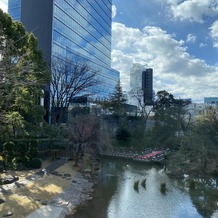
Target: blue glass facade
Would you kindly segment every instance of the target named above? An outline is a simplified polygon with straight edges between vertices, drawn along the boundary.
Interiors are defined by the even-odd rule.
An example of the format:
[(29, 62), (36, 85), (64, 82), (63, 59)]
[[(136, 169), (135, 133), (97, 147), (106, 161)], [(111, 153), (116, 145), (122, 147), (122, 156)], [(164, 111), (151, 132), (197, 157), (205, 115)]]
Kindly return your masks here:
[(53, 17), (52, 40), (52, 54), (61, 57), (65, 57), (70, 60), (76, 57), (80, 57), (86, 61), (90, 61), (90, 63), (95, 69), (99, 69), (99, 79), (104, 82), (104, 96), (112, 92), (119, 78), (119, 73), (116, 71), (110, 68), (111, 62), (111, 2), (107, 0), (106, 1), (88, 0), (74, 0), (76, 1), (68, 0), (54, 0), (53, 9)]
[[(110, 57), (111, 53), (111, 32), (110, 19), (107, 14), (102, 10), (109, 11), (109, 10), (105, 4), (101, 3), (101, 7), (94, 1), (72, 1), (54, 0), (53, 25), (53, 52), (58, 53), (61, 55), (70, 55), (75, 52), (83, 57), (91, 57), (93, 61), (95, 61), (104, 65), (110, 67), (111, 59)], [(94, 6), (89, 2), (95, 2)], [(99, 7), (97, 11), (95, 7)]]
[(21, 21), (21, 0), (8, 0), (8, 11), (11, 16), (14, 20)]
[[(52, 56), (56, 56), (63, 59), (73, 60), (77, 59), (85, 61), (99, 71), (98, 77), (103, 83), (103, 91), (102, 96), (106, 96), (114, 91), (114, 88), (119, 79), (119, 72), (111, 68), (111, 10), (112, 4), (111, 0), (42, 0), (9, 0), (9, 12), (13, 18), (22, 22), (23, 22), (26, 27), (28, 26), (27, 30), (38, 28), (38, 30), (34, 33), (39, 40), (39, 48), (41, 46), (47, 60), (50, 61)], [(45, 18), (50, 26), (45, 31), (45, 25), (38, 16), (43, 16), (44, 13)], [(51, 14), (51, 26), (49, 23), (47, 13)], [(46, 42), (45, 35), (50, 33), (50, 40), (48, 35)], [(30, 26), (30, 19), (33, 20)], [(37, 15), (36, 10), (41, 15)], [(49, 44), (49, 47), (43, 44)], [(33, 22), (35, 26), (31, 26)], [(37, 20), (39, 21), (37, 25)]]

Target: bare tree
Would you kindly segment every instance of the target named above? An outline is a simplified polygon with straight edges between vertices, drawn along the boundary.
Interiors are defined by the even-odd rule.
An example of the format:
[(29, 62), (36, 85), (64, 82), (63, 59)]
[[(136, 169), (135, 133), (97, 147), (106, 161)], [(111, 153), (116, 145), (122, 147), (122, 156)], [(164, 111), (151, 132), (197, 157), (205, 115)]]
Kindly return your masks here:
[(99, 127), (99, 122), (96, 116), (91, 114), (87, 114), (85, 115), (80, 115), (73, 118), (72, 121), (68, 124), (69, 132), (69, 139), (72, 143), (74, 147), (75, 153), (75, 166), (79, 166), (78, 165), (79, 158), (83, 156), (84, 154), (85, 149), (89, 148), (94, 145), (96, 149), (98, 139)]
[(147, 122), (150, 114), (151, 114), (153, 107), (147, 105), (145, 101), (144, 103), (143, 96), (143, 90), (141, 89), (135, 88), (137, 89), (133, 89), (129, 92), (130, 96), (136, 100), (138, 105), (137, 104), (138, 108), (138, 111), (139, 115), (143, 118), (144, 124), (145, 130), (147, 126)]
[(62, 60), (57, 58), (53, 58), (51, 64), (51, 82), (50, 87), (51, 105), (53, 109), (52, 112), (52, 122), (57, 124), (61, 124), (60, 123), (63, 117), (64, 113), (68, 108), (71, 101), (75, 96), (81, 95), (85, 96), (97, 94), (100, 89), (98, 89), (98, 85), (100, 85), (100, 82), (97, 76), (98, 70), (93, 68), (87, 63), (83, 61), (79, 61), (75, 60), (72, 63), (67, 60)]

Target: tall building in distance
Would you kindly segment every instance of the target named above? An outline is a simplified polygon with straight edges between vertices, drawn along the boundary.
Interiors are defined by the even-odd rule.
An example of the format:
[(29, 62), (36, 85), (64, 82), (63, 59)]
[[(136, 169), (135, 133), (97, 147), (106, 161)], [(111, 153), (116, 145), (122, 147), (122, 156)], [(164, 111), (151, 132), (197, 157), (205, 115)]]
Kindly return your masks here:
[(106, 96), (114, 91), (115, 86), (119, 80), (119, 72), (111, 68), (111, 32), (112, 10), (112, 0), (30, 0), (8, 0), (8, 11), (12, 18), (23, 23), (28, 32), (33, 32), (38, 39), (39, 43), (39, 48), (42, 50), (44, 58), (47, 63), (50, 63), (52, 58), (55, 57), (62, 59), (69, 59), (69, 61), (75, 60), (75, 58), (86, 62), (95, 69), (99, 69), (98, 77), (102, 82), (103, 91), (102, 96)]
[(141, 89), (142, 79), (142, 71), (144, 71), (146, 69), (145, 66), (138, 63), (134, 63), (131, 68), (130, 71), (130, 88), (133, 90), (137, 89)]
[(153, 105), (154, 101), (153, 96), (153, 69), (149, 68), (147, 69), (146, 70), (142, 72), (142, 88), (143, 92), (144, 102), (146, 105)]

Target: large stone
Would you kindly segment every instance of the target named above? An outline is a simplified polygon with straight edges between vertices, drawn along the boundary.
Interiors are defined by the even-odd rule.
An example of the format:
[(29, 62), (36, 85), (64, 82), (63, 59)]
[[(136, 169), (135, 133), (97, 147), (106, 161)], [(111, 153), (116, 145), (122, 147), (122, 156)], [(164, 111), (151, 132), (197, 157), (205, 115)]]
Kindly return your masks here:
[(10, 184), (19, 180), (19, 177), (15, 176), (9, 176), (5, 178), (4, 178), (0, 181), (2, 181), (2, 184)]
[(48, 202), (45, 200), (41, 200), (41, 205), (47, 205)]
[(2, 204), (6, 202), (2, 199), (0, 199), (0, 204)]
[(13, 212), (9, 211), (5, 213), (4, 212), (3, 217), (8, 217), (13, 215)]

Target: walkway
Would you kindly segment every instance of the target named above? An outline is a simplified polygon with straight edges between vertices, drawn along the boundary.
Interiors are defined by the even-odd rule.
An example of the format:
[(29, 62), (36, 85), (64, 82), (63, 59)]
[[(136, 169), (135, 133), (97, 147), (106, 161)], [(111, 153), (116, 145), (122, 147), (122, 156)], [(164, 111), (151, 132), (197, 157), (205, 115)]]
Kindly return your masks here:
[(68, 158), (64, 158), (66, 157), (59, 159), (53, 162), (49, 165), (43, 169), (42, 169), (36, 173), (36, 175), (40, 175), (41, 176), (45, 174), (43, 173), (50, 173), (52, 172), (64, 164), (70, 159)]
[[(32, 213), (25, 218), (58, 218), (62, 217), (61, 214), (66, 211), (65, 210), (63, 207), (59, 207), (52, 205), (45, 205), (43, 206)], [(46, 173), (50, 173), (52, 172), (67, 162), (69, 158), (62, 158), (53, 162), (49, 165), (43, 169), (42, 169), (35, 174), (36, 175), (42, 176)]]
[(64, 189), (63, 192), (53, 198), (53, 199), (49, 200), (47, 205), (44, 205), (32, 213), (27, 216), (26, 218), (65, 218), (67, 214), (71, 214), (75, 208), (83, 202), (87, 200), (91, 200), (92, 199), (91, 194), (93, 191), (93, 186), (95, 185), (86, 178), (81, 173), (77, 172), (77, 173), (73, 179), (69, 186)]

